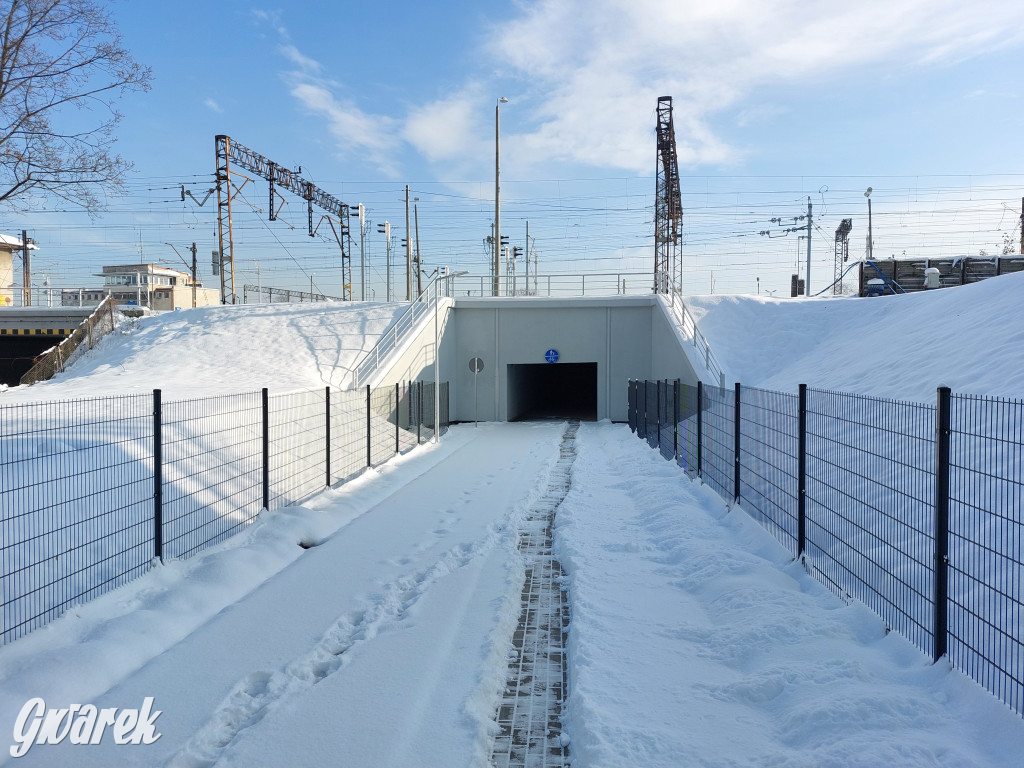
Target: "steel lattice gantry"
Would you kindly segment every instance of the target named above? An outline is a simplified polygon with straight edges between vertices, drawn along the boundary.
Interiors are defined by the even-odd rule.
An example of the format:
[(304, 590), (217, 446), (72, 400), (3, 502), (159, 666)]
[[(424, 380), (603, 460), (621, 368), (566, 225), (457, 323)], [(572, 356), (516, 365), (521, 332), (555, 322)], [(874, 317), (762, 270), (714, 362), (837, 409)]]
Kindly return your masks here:
[[(218, 244), (221, 257), (221, 291), (222, 303), (235, 302), (232, 218), (232, 201), (235, 195), (231, 190), (232, 164), (269, 181), (269, 220), (274, 221), (279, 210), (275, 198), (275, 186), (289, 190), (307, 202), (309, 236), (314, 237), (320, 224), (314, 226), (313, 215), (314, 204), (327, 213), (320, 219), (328, 222), (341, 250), (341, 262), (343, 278), (343, 299), (352, 300), (350, 217), (349, 206), (302, 177), (298, 173), (276, 163), (225, 135), (217, 135), (215, 139), (216, 151), (216, 178), (218, 229)], [(225, 211), (227, 224), (227, 248), (225, 248)]]
[(833, 295), (842, 295), (842, 277), (844, 264), (849, 258), (849, 235), (852, 229), (852, 219), (843, 219), (840, 224), (835, 233), (835, 253), (834, 272)]
[(679, 173), (672, 110), (672, 96), (658, 97), (657, 108), (657, 160), (656, 179), (654, 292), (667, 293), (674, 287), (678, 290), (681, 286), (681, 244), (682, 210)]

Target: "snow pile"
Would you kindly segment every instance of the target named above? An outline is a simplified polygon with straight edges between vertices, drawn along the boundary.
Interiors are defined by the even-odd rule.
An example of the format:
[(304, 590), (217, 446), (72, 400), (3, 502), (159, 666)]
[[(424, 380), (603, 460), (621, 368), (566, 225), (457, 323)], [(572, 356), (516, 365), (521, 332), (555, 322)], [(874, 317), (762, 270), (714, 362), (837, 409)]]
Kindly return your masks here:
[(726, 372), (728, 386), (737, 381), (749, 386), (795, 392), (800, 384), (863, 394), (927, 402), (934, 401), (936, 387), (947, 386), (957, 393), (1021, 398), (1024, 387), (1024, 273), (1015, 273), (960, 287), (903, 295), (868, 298), (776, 299), (752, 296), (692, 296), (685, 300)]
[(690, 479), (625, 429), (608, 425), (584, 426), (578, 440), (579, 453), (570, 493), (557, 514), (557, 553), (568, 574), (572, 614), (569, 651), (571, 667), (568, 727), (575, 766), (794, 765), (1005, 766), (1019, 762), (1024, 721), (944, 662), (935, 665), (860, 604), (845, 605), (811, 578), (766, 531), (741, 510), (728, 511), (718, 496)]
[(327, 303), (212, 306), (140, 318), (137, 327), (109, 335), (56, 379), (29, 387), (18, 387), (4, 393), (4, 402), (100, 396), (162, 389), (164, 400), (250, 391), (266, 387), (275, 392), (326, 386), (349, 387), (351, 370), (408, 306), (400, 303)]

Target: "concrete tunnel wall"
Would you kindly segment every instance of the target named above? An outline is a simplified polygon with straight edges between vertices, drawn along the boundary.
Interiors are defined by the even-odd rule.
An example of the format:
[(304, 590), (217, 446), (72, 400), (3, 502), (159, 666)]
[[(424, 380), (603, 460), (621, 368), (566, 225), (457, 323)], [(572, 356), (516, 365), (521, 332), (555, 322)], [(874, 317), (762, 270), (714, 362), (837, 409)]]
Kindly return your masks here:
[[(596, 418), (626, 421), (626, 385), (629, 378), (678, 378), (693, 385), (698, 379), (677, 331), (656, 296), (581, 297), (568, 299), (523, 297), (509, 298), (466, 298), (444, 303), (439, 313), (442, 336), (439, 361), (440, 378), (450, 382), (452, 421), (508, 421), (511, 396), (513, 419), (520, 407), (516, 392), (510, 392), (509, 384), (530, 375), (526, 367), (510, 371), (509, 366), (560, 365), (579, 363), (596, 363)], [(419, 378), (433, 379), (434, 324), (432, 316), (425, 319), (388, 366), (375, 377), (374, 385)], [(476, 379), (476, 406), (474, 402), (474, 377), (468, 362), (478, 356), (485, 366)], [(560, 355), (557, 363), (545, 363), (545, 351), (555, 349)]]

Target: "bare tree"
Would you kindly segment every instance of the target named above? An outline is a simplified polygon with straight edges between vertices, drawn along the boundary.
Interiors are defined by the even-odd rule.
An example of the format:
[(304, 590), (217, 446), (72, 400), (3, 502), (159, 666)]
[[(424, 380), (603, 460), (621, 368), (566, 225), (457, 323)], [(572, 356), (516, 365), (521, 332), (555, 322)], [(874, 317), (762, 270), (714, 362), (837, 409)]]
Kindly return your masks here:
[(0, 0), (0, 169), (0, 203), (23, 206), (37, 194), (53, 194), (95, 213), (101, 206), (99, 193), (119, 189), (131, 164), (113, 152), (114, 129), (121, 117), (114, 104), (124, 93), (149, 89), (150, 69), (135, 62), (122, 45), (121, 35), (106, 9), (94, 0)]

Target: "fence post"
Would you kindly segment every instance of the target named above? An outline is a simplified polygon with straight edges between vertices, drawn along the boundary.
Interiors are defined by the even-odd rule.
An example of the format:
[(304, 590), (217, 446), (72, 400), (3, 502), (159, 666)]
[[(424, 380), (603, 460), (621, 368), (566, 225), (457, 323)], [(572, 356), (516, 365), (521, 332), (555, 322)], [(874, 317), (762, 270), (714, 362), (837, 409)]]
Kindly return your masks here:
[(696, 421), (697, 443), (696, 447), (697, 459), (697, 476), (702, 478), (702, 422), (703, 400), (703, 382), (698, 379), (697, 386), (697, 406)]
[[(647, 421), (647, 380), (645, 379), (643, 383), (644, 404), (643, 411), (643, 432), (642, 439), (648, 440)], [(638, 379), (638, 392), (640, 383)]]
[(661, 404), (661, 380), (656, 380), (656, 423), (657, 429), (656, 434), (659, 454), (661, 451), (661, 429), (662, 415), (660, 406)]
[(680, 380), (678, 379), (673, 382), (673, 450), (673, 459), (678, 464), (679, 454), (678, 436), (679, 416), (679, 408)]
[(262, 404), (263, 426), (262, 443), (263, 465), (263, 505), (266, 510), (270, 511), (270, 482), (269, 478), (270, 474), (269, 423), (269, 393), (267, 388), (262, 388)]
[(326, 386), (325, 391), (325, 455), (326, 477), (326, 486), (330, 488), (331, 482), (331, 419), (330, 396), (330, 386)]
[(741, 441), (741, 411), (740, 407), (741, 401), (741, 384), (736, 381), (735, 386), (734, 425), (734, 452), (735, 456), (734, 465), (734, 498), (738, 503), (741, 495), (740, 472), (741, 463), (740, 459)]
[(400, 394), (399, 383), (396, 381), (395, 388), (395, 453), (400, 454), (400, 435), (399, 414)]
[(162, 506), (163, 502), (162, 489), (162, 398), (160, 389), (153, 389), (153, 419), (154, 441), (153, 447), (154, 461), (154, 556), (163, 562), (163, 546), (162, 527), (163, 523)]
[(797, 538), (798, 558), (803, 558), (806, 546), (806, 443), (807, 421), (807, 384), (799, 384), (798, 425), (798, 534)]
[(371, 421), (371, 389), (369, 383), (366, 386), (366, 427), (367, 441), (366, 445), (367, 457), (367, 467), (372, 467), (372, 459), (371, 438), (372, 434)]
[(422, 380), (417, 382), (416, 383), (417, 392), (416, 401), (416, 407), (417, 413), (416, 417), (417, 423), (417, 445), (421, 444), (422, 408)]
[(933, 634), (934, 645), (932, 661), (938, 661), (947, 651), (948, 546), (949, 491), (951, 422), (950, 413), (951, 390), (947, 387), (939, 387), (937, 391), (936, 434), (935, 531), (935, 550), (933, 568), (934, 623)]

